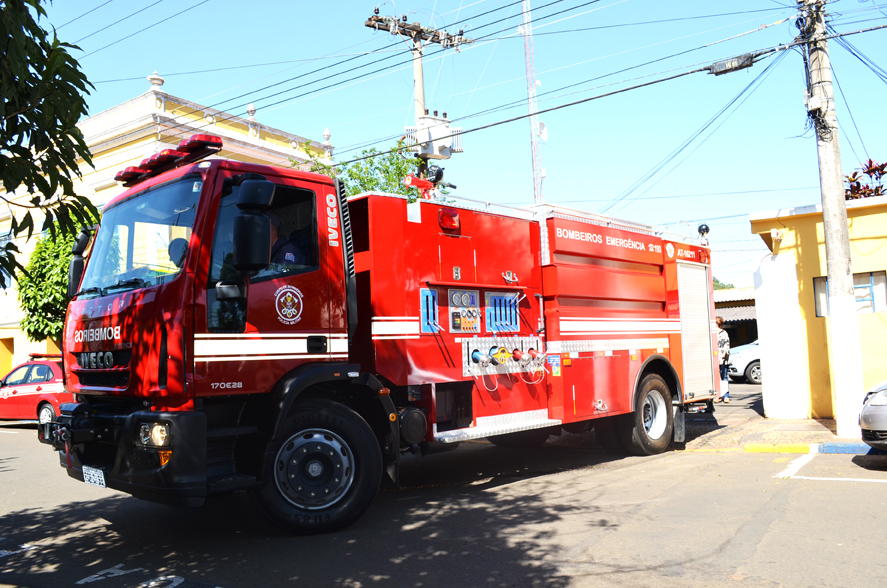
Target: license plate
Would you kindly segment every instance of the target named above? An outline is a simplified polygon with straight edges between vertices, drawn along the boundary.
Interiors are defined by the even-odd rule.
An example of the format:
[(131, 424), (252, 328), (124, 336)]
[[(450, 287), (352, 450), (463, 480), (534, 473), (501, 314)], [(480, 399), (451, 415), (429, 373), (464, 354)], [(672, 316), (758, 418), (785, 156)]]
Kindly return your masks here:
[(84, 482), (88, 484), (104, 488), (106, 487), (103, 471), (99, 469), (86, 466), (82, 467), (83, 478)]

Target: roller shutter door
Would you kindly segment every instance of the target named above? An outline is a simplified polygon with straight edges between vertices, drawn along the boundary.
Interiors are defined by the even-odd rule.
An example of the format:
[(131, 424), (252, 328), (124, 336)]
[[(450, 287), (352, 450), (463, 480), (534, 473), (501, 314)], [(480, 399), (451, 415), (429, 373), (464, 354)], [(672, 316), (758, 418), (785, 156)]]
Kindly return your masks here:
[(683, 391), (686, 399), (691, 398), (697, 399), (714, 395), (715, 390), (712, 336), (708, 282), (708, 270), (707, 266), (677, 263), (678, 274), (683, 366)]

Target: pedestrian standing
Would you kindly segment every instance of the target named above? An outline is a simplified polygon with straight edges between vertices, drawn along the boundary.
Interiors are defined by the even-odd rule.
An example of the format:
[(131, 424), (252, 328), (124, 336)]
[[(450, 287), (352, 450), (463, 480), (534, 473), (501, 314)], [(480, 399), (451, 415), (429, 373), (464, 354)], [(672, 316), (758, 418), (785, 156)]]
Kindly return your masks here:
[(728, 333), (723, 328), (725, 321), (721, 316), (716, 316), (716, 322), (718, 329), (718, 334), (717, 338), (718, 344), (718, 354), (721, 384), (721, 397), (717, 400), (726, 403), (730, 403), (729, 394), (728, 371), (728, 367), (730, 363), (730, 342)]

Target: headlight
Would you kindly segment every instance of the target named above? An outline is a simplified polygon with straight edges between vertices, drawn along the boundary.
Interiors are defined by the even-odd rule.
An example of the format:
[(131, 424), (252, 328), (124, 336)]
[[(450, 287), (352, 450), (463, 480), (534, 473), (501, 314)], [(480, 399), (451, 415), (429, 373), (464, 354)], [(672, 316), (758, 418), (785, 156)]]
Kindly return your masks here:
[(882, 390), (871, 394), (871, 395), (867, 403), (871, 406), (883, 406), (887, 405), (887, 390)]
[(139, 442), (143, 445), (150, 445), (160, 447), (167, 445), (169, 441), (169, 425), (164, 423), (143, 423), (140, 427), (138, 437)]

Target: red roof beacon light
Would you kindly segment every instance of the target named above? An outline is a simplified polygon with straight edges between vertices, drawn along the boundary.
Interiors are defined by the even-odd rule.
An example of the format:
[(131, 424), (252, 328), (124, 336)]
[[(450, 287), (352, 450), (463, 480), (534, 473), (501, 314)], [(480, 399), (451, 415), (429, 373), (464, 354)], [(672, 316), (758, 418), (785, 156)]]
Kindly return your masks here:
[(445, 230), (458, 230), (461, 228), (461, 224), (458, 211), (451, 208), (443, 208), (439, 210), (439, 226)]
[(181, 141), (176, 150), (190, 154), (205, 151), (209, 154), (217, 152), (221, 150), (223, 145), (221, 137), (204, 134), (195, 134), (189, 138)]
[(159, 152), (141, 161), (140, 167), (147, 170), (153, 170), (160, 167), (164, 167), (173, 162), (179, 159), (186, 157), (189, 153), (175, 150), (167, 149)]
[(115, 181), (122, 182), (126, 185), (131, 181), (136, 179), (149, 172), (147, 171), (149, 170), (134, 166), (129, 166), (115, 175)]

